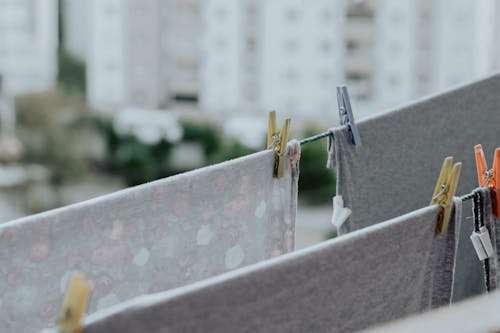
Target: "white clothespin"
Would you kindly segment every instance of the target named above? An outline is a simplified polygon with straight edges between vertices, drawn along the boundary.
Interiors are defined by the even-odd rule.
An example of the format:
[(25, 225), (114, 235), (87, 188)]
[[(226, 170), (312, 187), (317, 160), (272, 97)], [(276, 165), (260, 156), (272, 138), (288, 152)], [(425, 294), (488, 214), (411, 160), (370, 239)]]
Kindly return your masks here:
[(345, 208), (344, 205), (342, 196), (334, 196), (333, 199), (333, 212), (331, 220), (331, 222), (337, 229), (341, 227), (346, 220), (348, 219), (352, 212), (350, 208)]
[(494, 252), (489, 233), (486, 227), (484, 226), (479, 228), (479, 232), (474, 231), (470, 237), (471, 240), (478, 256), (479, 260), (484, 260), (493, 256)]

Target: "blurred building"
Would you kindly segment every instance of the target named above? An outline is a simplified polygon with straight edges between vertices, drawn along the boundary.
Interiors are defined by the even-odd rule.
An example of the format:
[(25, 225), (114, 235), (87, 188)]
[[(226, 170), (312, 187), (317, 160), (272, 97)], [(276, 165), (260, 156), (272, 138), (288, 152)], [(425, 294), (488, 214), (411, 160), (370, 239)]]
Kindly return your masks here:
[(0, 74), (3, 93), (11, 96), (29, 92), (45, 90), (53, 86), (56, 80), (57, 70), (57, 38), (58, 34), (57, 5), (56, 0), (1, 0), (0, 5)]
[(161, 75), (161, 98), (159, 106), (163, 107), (167, 106), (173, 102), (180, 103), (195, 104), (198, 102), (201, 88), (200, 75), (200, 64), (201, 60), (204, 56), (201, 51), (201, 42), (203, 34), (202, 9), (203, 3), (207, 0), (159, 0), (160, 4), (161, 20), (160, 24), (161, 52), (160, 69)]
[(319, 0), (313, 1), (290, 0), (262, 1), (263, 19), (258, 31), (257, 39), (261, 41), (259, 77), (258, 82), (258, 107), (263, 110), (270, 109), (278, 109), (293, 115), (306, 114), (312, 116), (332, 115), (337, 106), (335, 87), (344, 81), (344, 31), (345, 9), (342, 1)]
[(74, 0), (64, 0), (62, 3), (62, 8), (63, 18), (62, 22), (63, 26), (63, 43), (66, 50), (70, 55), (82, 61), (86, 60), (88, 50), (89, 32), (90, 1)]
[(104, 110), (108, 110), (120, 107), (126, 103), (126, 96), (125, 89), (127, 76), (125, 72), (125, 8), (123, 0), (89, 0), (88, 11), (89, 11), (88, 18), (87, 30), (88, 37), (80, 40), (86, 40), (87, 50), (86, 58), (87, 80), (87, 96), (89, 103), (93, 106)]
[(287, 114), (316, 117), (331, 114), (336, 107), (335, 86), (344, 82), (348, 84), (355, 107), (364, 115), (371, 111), (396, 104), (467, 81), (500, 69), (500, 3), (495, 0), (458, 0), (451, 3), (444, 0), (341, 0), (337, 1), (261, 0), (92, 0), (89, 12), (88, 71), (88, 99), (95, 107), (111, 110), (128, 106), (159, 108), (183, 103), (208, 112), (260, 112), (271, 109), (278, 109)]
[(87, 65), (88, 99), (92, 106), (110, 111), (129, 106), (135, 106), (147, 108), (167, 107), (172, 101), (197, 103), (199, 94), (199, 68), (200, 50), (199, 46), (201, 26), (199, 0), (89, 0), (89, 23), (90, 37), (88, 41)]

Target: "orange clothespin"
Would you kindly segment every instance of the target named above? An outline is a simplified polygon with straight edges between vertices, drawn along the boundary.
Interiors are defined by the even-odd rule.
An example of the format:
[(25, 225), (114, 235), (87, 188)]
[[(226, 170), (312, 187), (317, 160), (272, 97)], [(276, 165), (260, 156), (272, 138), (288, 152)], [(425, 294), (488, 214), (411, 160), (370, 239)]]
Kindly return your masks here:
[(436, 228), (436, 233), (443, 234), (447, 230), (452, 209), (453, 197), (455, 195), (458, 184), (462, 163), (457, 163), (453, 164), (453, 157), (447, 157), (444, 161), (441, 170), (433, 195), (430, 205), (438, 204), (440, 207), (440, 211)]
[(92, 286), (87, 282), (82, 274), (76, 274), (71, 278), (64, 297), (62, 306), (57, 325), (61, 332), (66, 333), (81, 333), (81, 321), (87, 308)]
[(291, 120), (290, 118), (285, 119), (280, 131), (277, 130), (276, 113), (275, 111), (270, 111), (268, 117), (268, 133), (267, 142), (268, 148), (275, 150), (276, 154), (274, 170), (273, 175), (276, 178), (281, 178), (283, 174), (283, 171), (285, 160), (286, 147), (288, 140), (289, 131)]
[(488, 186), (491, 190), (492, 196), (492, 200), (493, 212), (496, 217), (500, 217), (500, 188), (498, 190), (496, 186), (500, 187), (500, 147), (496, 149), (494, 155), (493, 165), (492, 169), (487, 169), (487, 164), (482, 146), (479, 144), (474, 147), (475, 155), (479, 186), (483, 187)]

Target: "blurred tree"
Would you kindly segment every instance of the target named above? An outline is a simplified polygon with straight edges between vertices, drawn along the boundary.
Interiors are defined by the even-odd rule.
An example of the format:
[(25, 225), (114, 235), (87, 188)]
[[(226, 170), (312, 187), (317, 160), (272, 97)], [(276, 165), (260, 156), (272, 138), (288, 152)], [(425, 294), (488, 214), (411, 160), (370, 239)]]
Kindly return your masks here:
[(83, 156), (79, 156), (73, 148), (77, 141), (84, 139), (78, 135), (78, 121), (80, 116), (88, 111), (83, 100), (79, 97), (63, 94), (59, 89), (47, 92), (24, 95), (16, 98), (17, 126), (17, 133), (24, 147), (24, 155), (21, 162), (28, 163), (42, 164), (50, 170), (52, 184), (59, 185), (64, 181), (76, 179), (87, 166)]
[(58, 53), (58, 70), (57, 81), (60, 86), (71, 93), (76, 93), (85, 96), (86, 90), (86, 68), (84, 62), (81, 61), (72, 56), (66, 51), (65, 44), (65, 23), (64, 25), (65, 16), (63, 15), (66, 2), (62, 0), (58, 0), (58, 46), (59, 44)]
[(200, 144), (203, 148), (205, 154), (207, 158), (210, 158), (212, 155), (220, 150), (222, 145), (220, 135), (216, 127), (210, 124), (198, 122), (191, 120), (183, 120), (181, 124), (183, 128), (183, 141), (190, 142), (196, 142)]
[(256, 150), (248, 147), (240, 143), (239, 141), (235, 140), (227, 139), (229, 140), (224, 141), (220, 149), (211, 159), (211, 163), (218, 163), (246, 155), (251, 154), (256, 152)]
[(71, 93), (77, 93), (85, 97), (86, 89), (86, 69), (84, 63), (67, 53), (64, 49), (60, 48), (58, 51), (58, 74), (57, 78), (60, 86)]
[[(300, 193), (299, 198), (309, 204), (331, 204), (332, 196), (335, 196), (336, 177), (335, 170), (325, 168), (327, 156), (325, 140), (320, 141), (312, 142), (302, 146), (300, 165), (299, 189)], [(321, 131), (310, 127), (305, 130), (304, 136), (307, 137), (314, 135)]]
[(177, 173), (179, 172), (175, 170), (171, 170), (168, 164), (168, 158), (173, 145), (167, 141), (163, 140), (156, 144), (147, 144), (142, 142), (133, 135), (121, 135), (115, 132), (111, 120), (94, 115), (87, 117), (87, 120), (94, 124), (99, 130), (105, 139), (108, 154), (104, 166), (109, 172), (122, 177), (128, 186), (133, 186), (148, 182)]

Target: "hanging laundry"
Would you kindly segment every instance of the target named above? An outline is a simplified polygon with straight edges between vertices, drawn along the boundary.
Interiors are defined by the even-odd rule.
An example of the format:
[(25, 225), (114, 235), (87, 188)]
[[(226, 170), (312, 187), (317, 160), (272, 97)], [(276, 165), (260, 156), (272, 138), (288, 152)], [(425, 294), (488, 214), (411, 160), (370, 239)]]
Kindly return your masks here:
[(483, 187), (475, 190), (476, 196), (474, 200), (474, 232), (471, 237), (478, 256), (478, 260), (482, 261), (485, 272), (485, 290), (492, 291), (500, 287), (500, 280), (500, 219), (494, 215), (491, 192), (490, 188)]
[(406, 319), (398, 321), (367, 330), (361, 332), (365, 333), (423, 333), (441, 333), (445, 332), (460, 333), (491, 333), (500, 331), (500, 317), (498, 314), (500, 307), (500, 291), (479, 297), (456, 304), (450, 307), (445, 307)]
[(461, 210), (461, 200), (454, 199), (454, 208), (448, 228), (444, 234), (436, 234), (435, 229), (439, 210), (438, 206), (430, 206), (408, 214), (305, 249), (221, 275), (192, 285), (154, 295), (140, 297), (87, 317), (84, 321), (84, 333), (189, 332), (350, 332), (448, 304), (450, 304), (454, 262)]
[[(336, 160), (337, 176), (337, 194), (343, 197), (345, 207), (349, 208), (353, 211), (348, 220), (340, 227), (340, 233), (345, 233), (365, 227), (414, 210), (427, 205), (435, 183), (435, 178), (444, 157), (451, 156), (463, 163), (461, 179), (456, 195), (468, 193), (477, 186), (476, 168), (471, 148), (475, 143), (482, 143), (488, 150), (497, 146), (500, 135), (500, 74), (456, 89), (448, 92), (430, 97), (373, 118), (356, 122), (363, 146), (352, 145), (352, 136), (346, 127), (333, 128), (334, 147), (331, 151), (330, 160)], [(472, 222), (466, 219), (462, 224), (454, 299), (458, 300), (484, 292), (481, 273), (482, 269), (469, 238), (472, 232)], [(486, 156), (493, 156), (493, 150), (487, 152)]]
[(292, 172), (290, 160), (286, 159), (282, 179), (273, 178), (275, 152), (269, 150), (143, 185), (74, 205), (0, 225), (0, 296), (1, 300), (0, 331), (21, 333), (36, 331), (54, 322), (67, 281), (75, 271), (82, 271), (94, 287), (88, 308), (90, 313), (140, 295), (162, 291), (187, 284), (288, 252), (293, 251), (298, 172)]

